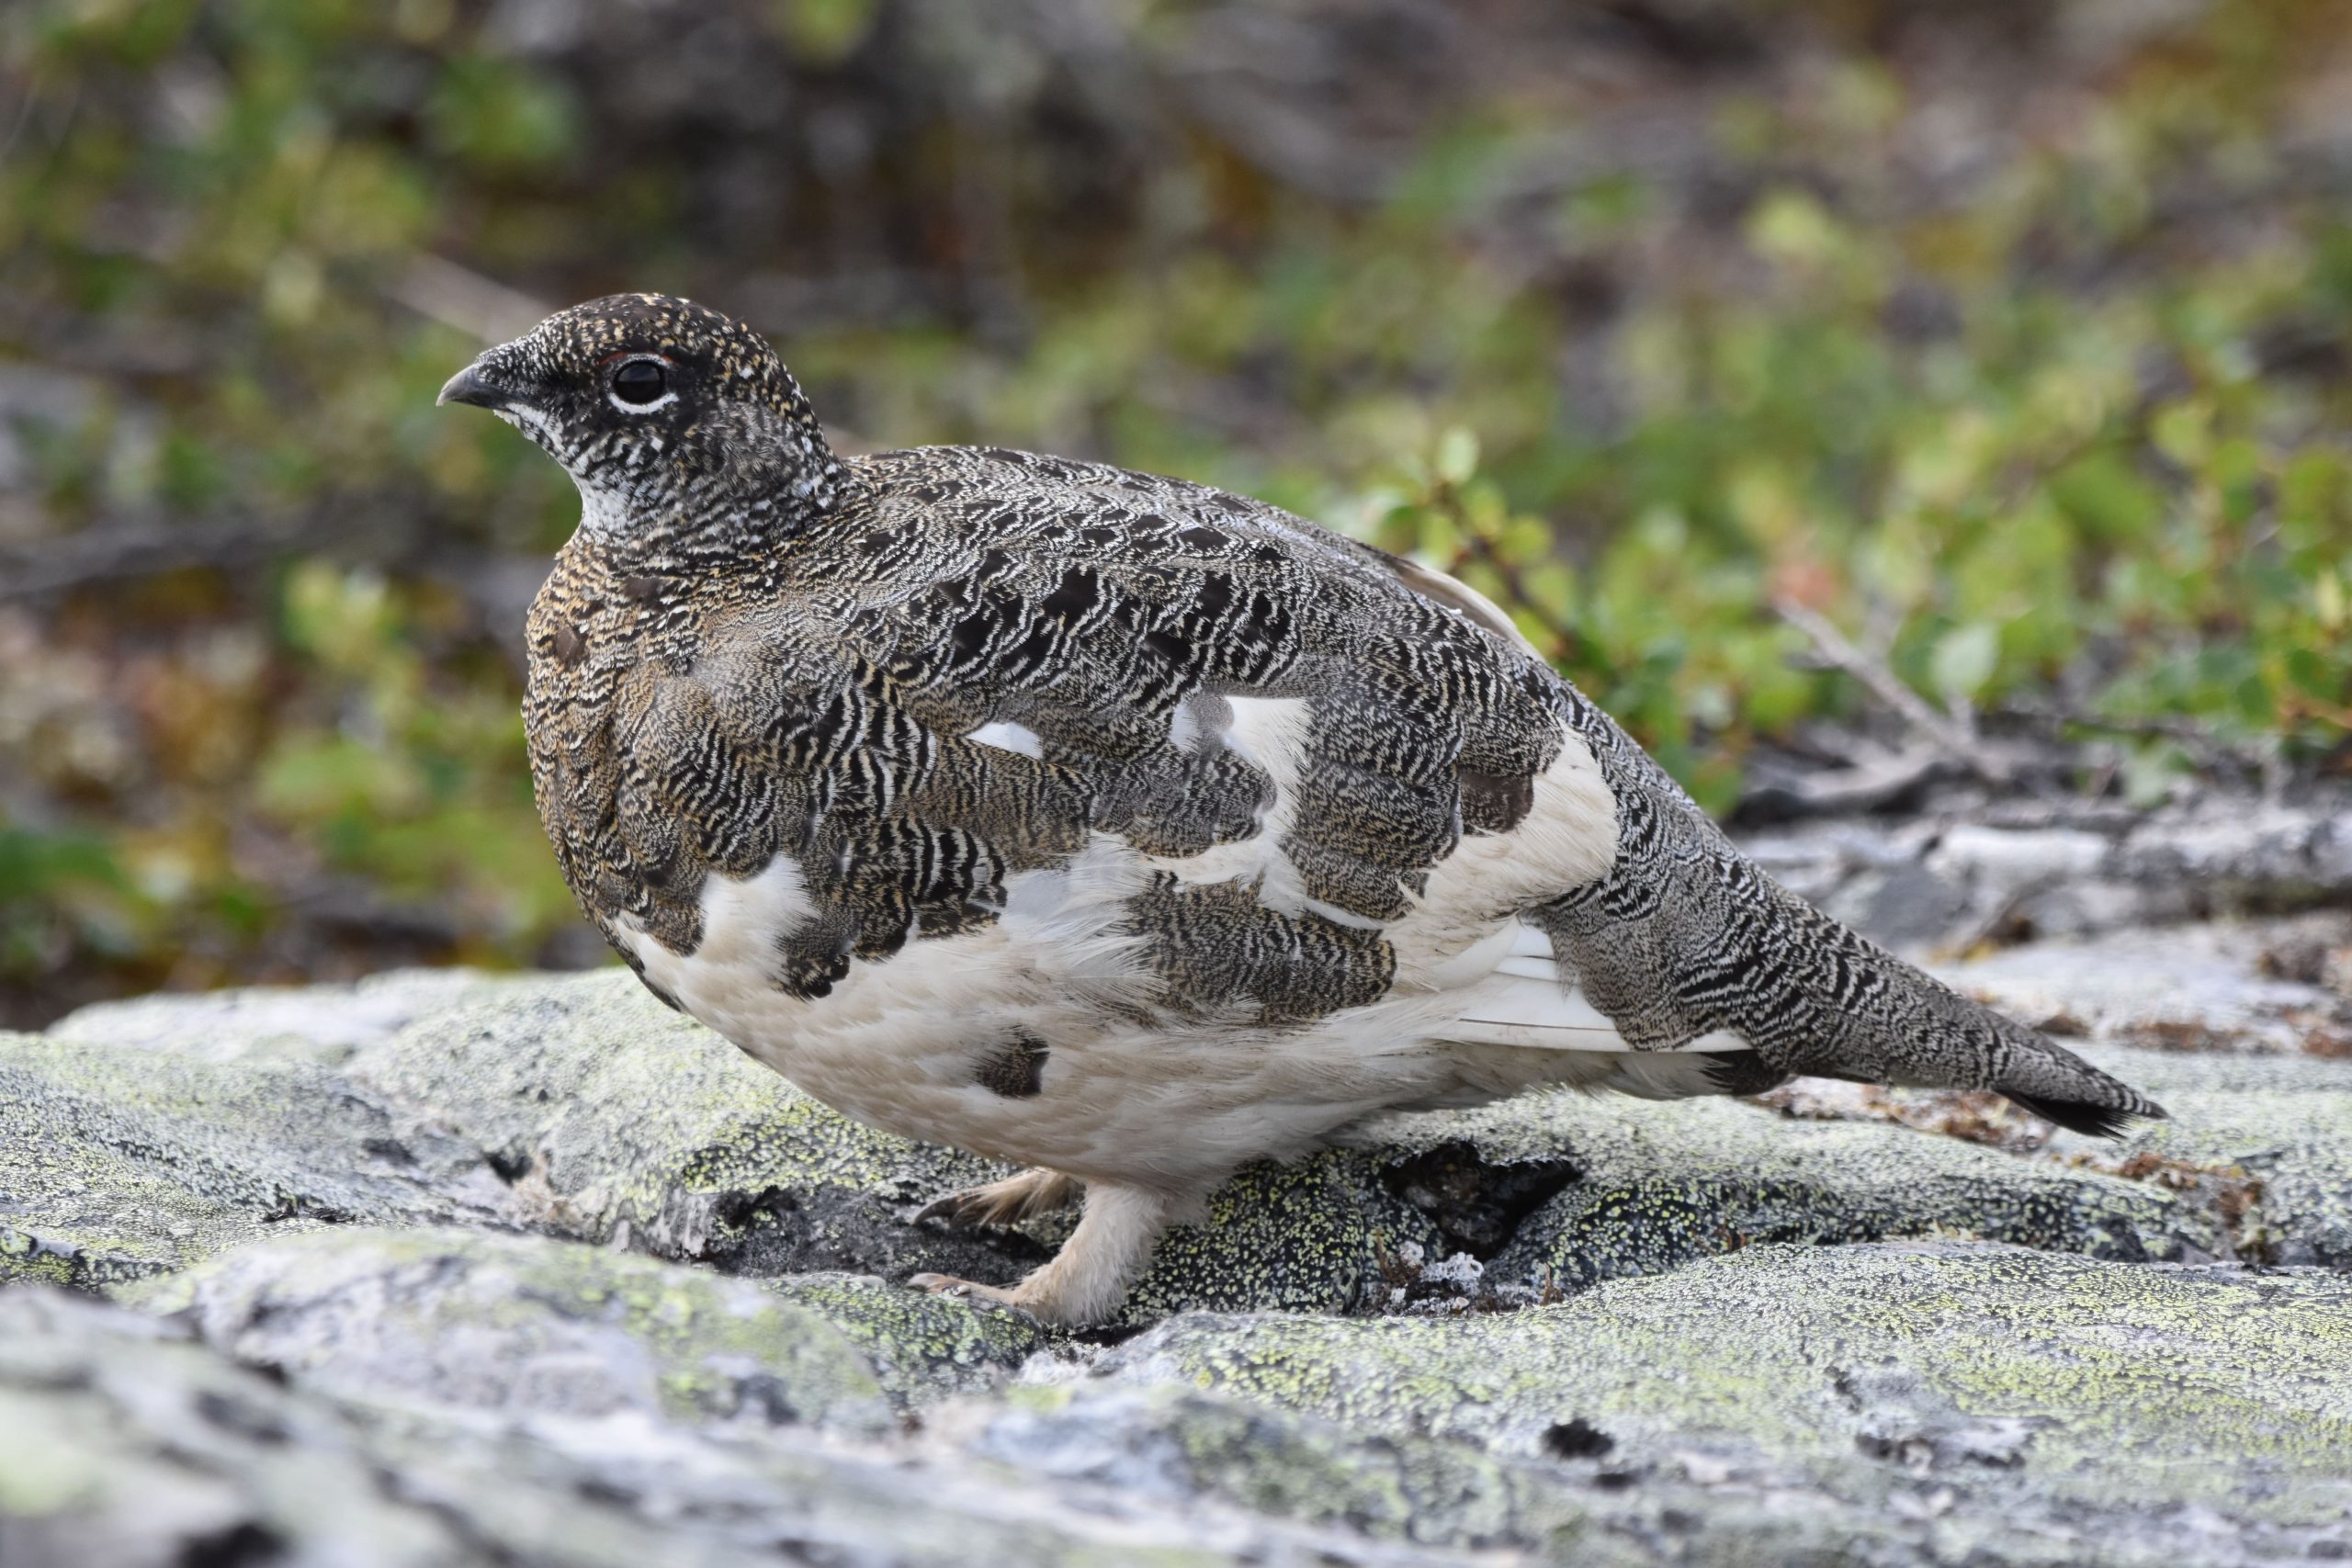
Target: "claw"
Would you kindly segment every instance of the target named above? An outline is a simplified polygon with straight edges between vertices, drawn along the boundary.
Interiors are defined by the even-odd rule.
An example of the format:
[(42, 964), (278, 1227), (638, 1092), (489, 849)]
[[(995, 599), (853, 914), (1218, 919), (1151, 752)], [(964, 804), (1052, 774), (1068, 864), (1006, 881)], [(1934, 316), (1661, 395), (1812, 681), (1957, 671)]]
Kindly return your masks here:
[(967, 1280), (950, 1275), (928, 1272), (911, 1276), (907, 1282), (909, 1286), (927, 1292), (976, 1303), (985, 1303), (1027, 1316), (1032, 1315), (1020, 1304), (1013, 1291)]
[(938, 1220), (956, 1229), (967, 1228), (984, 1223), (982, 1216), (989, 1206), (979, 1199), (985, 1188), (950, 1192), (925, 1205), (914, 1216), (916, 1223)]
[(1007, 1227), (1020, 1221), (1064, 1206), (1074, 1198), (1080, 1183), (1049, 1170), (1032, 1169), (996, 1182), (947, 1193), (926, 1205), (914, 1216), (917, 1223), (936, 1219), (956, 1229)]

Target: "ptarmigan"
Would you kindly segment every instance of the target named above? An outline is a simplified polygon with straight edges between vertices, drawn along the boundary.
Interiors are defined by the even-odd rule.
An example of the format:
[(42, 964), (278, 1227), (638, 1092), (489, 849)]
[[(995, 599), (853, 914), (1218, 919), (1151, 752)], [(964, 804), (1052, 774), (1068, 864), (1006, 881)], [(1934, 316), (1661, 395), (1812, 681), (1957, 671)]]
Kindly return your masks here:
[(492, 410), (549, 452), (577, 482), (584, 513), (529, 616), (528, 738), (538, 806), (563, 873), (589, 915), (651, 989), (842, 1112), (905, 1136), (951, 1143), (1031, 1168), (945, 1202), (951, 1218), (996, 1222), (1084, 1197), (1084, 1216), (1057, 1257), (1009, 1292), (928, 1275), (917, 1283), (992, 1296), (1047, 1321), (1091, 1323), (1114, 1312), (1163, 1229), (1247, 1160), (1298, 1156), (1374, 1111), (1480, 1103), (1546, 1084), (1668, 1097), (1756, 1091), (1794, 1075), (1992, 1089), (2063, 1126), (2106, 1134), (2160, 1108), (2029, 1029), (1966, 999), (1820, 914), (1747, 861), (1666, 774), (1469, 588), (1261, 502), (1200, 485), (1009, 449), (938, 447), (838, 458), (792, 377), (762, 336), (685, 300), (631, 294), (581, 304), (478, 357), (440, 397)]

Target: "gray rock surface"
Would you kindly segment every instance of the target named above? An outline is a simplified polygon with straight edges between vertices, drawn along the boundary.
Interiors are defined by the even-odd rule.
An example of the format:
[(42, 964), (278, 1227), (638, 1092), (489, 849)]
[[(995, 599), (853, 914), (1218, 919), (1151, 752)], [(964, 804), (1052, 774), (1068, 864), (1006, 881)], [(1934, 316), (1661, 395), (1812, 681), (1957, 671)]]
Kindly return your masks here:
[[(1000, 1418), (1000, 1448), (1053, 1447), (1054, 1423), (1125, 1431), (1156, 1423), (1182, 1435), (1204, 1422), (1175, 1406), (1142, 1419), (1102, 1404), (1093, 1384), (1197, 1390), (1306, 1418), (1359, 1444), (1459, 1445), (1488, 1462), (1406, 1467), (1430, 1488), (1409, 1513), (1423, 1536), (1527, 1540), (1574, 1527), (1579, 1549), (1610, 1538), (1606, 1560), (1727, 1562), (1845, 1560), (2133, 1563), (2232, 1562), (2327, 1553), (2352, 1517), (2352, 1293), (2338, 1275), (2126, 1266), (2010, 1247), (1946, 1242), (1838, 1247), (1757, 1247), (1651, 1278), (1616, 1280), (1556, 1306), (1444, 1322), (1193, 1314), (1109, 1351), (1053, 1416)], [(1274, 1457), (1238, 1463), (1212, 1439), (1181, 1441), (1196, 1483), (1230, 1496), (1288, 1496), (1295, 1517), (1354, 1508), (1344, 1493), (1263, 1473), (1317, 1462), (1302, 1427), (1279, 1426)]]
[(2045, 938), (2080, 936), (2219, 915), (2269, 913), (2352, 904), (2352, 796), (2337, 788), (2298, 801), (2255, 802), (2222, 795), (2146, 813), (2107, 803), (2011, 801), (1963, 812), (1930, 813), (1907, 821), (1835, 817), (1763, 831), (1745, 839), (1744, 847), (1781, 880), (1845, 921), (1897, 948), (1924, 951), (2008, 926)]
[(240, 1247), (178, 1274), (141, 1281), (119, 1293), (121, 1301), (189, 1322), (203, 1341), (248, 1366), (271, 1368), (305, 1387), (359, 1401), (429, 1403), (519, 1415), (595, 1416), (629, 1413), (693, 1423), (812, 1424), (871, 1438), (893, 1429), (893, 1409), (865, 1356), (823, 1315), (744, 1282), (573, 1242), (423, 1227), (400, 1230), (344, 1227)]
[(1442, 1559), (1337, 1530), (1316, 1530), (1196, 1500), (1141, 1497), (1029, 1472), (951, 1449), (856, 1445), (808, 1427), (684, 1424), (625, 1404), (598, 1414), (435, 1404), (411, 1389), (360, 1400), (335, 1396), (295, 1371), (258, 1371), (194, 1341), (187, 1327), (34, 1286), (0, 1292), (0, 1562), (17, 1568), (71, 1564), (129, 1568), (295, 1562), (437, 1568), (485, 1563), (604, 1568), (803, 1561), (866, 1568), (899, 1565), (1166, 1563), (1169, 1568), (1420, 1564)]
[(85, 1010), (45, 1035), (0, 1040), (0, 1562), (671, 1562), (783, 1554), (822, 1562), (1418, 1562), (2041, 1563), (2254, 1562), (2352, 1551), (2352, 1057), (2339, 1047), (2352, 988), (2352, 922), (2318, 915), (2098, 934), (1991, 952), (1947, 969), (1959, 983), (2065, 1031), (2175, 1112), (2117, 1145), (2055, 1133), (1990, 1098), (1804, 1081), (1756, 1100), (1656, 1104), (1554, 1094), (1466, 1112), (1386, 1119), (1313, 1160), (1247, 1171), (1164, 1246), (1122, 1329), (1074, 1337), (896, 1283), (921, 1269), (1007, 1280), (1048, 1254), (1070, 1215), (976, 1236), (910, 1223), (922, 1202), (1002, 1168), (849, 1124), (651, 999), (620, 971), (568, 977), (393, 975), (353, 987), (150, 999)]
[(218, 1051), (119, 1050), (72, 1035), (0, 1037), (0, 1110), (9, 1132), (0, 1142), (0, 1280), (27, 1277), (90, 1289), (168, 1270), (270, 1234), (347, 1222), (500, 1224), (514, 1213), (511, 1195), (476, 1148), (427, 1123), (405, 1125), (382, 1105), (355, 1092), (348, 1079), (312, 1053), (271, 1045), (237, 1057)]
[[(0, 1038), (0, 1101), (22, 1107), (28, 1138), (1, 1156), (0, 1275), (28, 1274), (62, 1283), (99, 1284), (181, 1266), (288, 1222), (458, 1221), (541, 1229), (765, 1277), (820, 1269), (904, 1277), (928, 1269), (1007, 1283), (1051, 1255), (1070, 1218), (1051, 1215), (1017, 1232), (981, 1239), (906, 1223), (932, 1197), (1010, 1173), (1009, 1168), (953, 1150), (906, 1143), (843, 1120), (653, 999), (624, 971), (503, 980), (422, 971), (312, 992), (188, 998), (184, 1020), (161, 998), (85, 1010), (45, 1036)], [(1216, 1223), (1177, 1231), (1134, 1297), (1141, 1316), (1199, 1306), (1346, 1311), (1383, 1254), (1432, 1239), (1425, 1223), (1368, 1179), (1363, 1159), (1338, 1154), (1248, 1175), (1215, 1202)], [(77, 1197), (8, 1224), (7, 1191), (71, 1171)], [(111, 1044), (118, 1020), (134, 1050)]]

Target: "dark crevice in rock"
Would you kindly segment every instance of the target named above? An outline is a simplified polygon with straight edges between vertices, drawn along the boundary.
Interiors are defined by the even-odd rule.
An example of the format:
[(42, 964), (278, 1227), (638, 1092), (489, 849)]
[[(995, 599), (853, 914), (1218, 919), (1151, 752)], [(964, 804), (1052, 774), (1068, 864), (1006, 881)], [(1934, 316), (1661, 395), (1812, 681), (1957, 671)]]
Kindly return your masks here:
[(1447, 1142), (1387, 1166), (1381, 1176), (1391, 1194), (1429, 1217), (1450, 1249), (1484, 1260), (1491, 1258), (1507, 1247), (1523, 1220), (1581, 1175), (1577, 1165), (1566, 1158), (1495, 1163), (1487, 1160), (1473, 1144), (1461, 1140)]
[(714, 1201), (714, 1226), (699, 1257), (727, 1273), (763, 1278), (806, 1272), (839, 1271), (901, 1278), (913, 1272), (938, 1271), (988, 1284), (1010, 1284), (1050, 1258), (1051, 1250), (1016, 1232), (962, 1233), (910, 1225), (895, 1206), (877, 1195), (829, 1186), (799, 1192), (773, 1187), (719, 1194)]
[(1615, 1449), (1615, 1439), (1579, 1416), (1549, 1426), (1543, 1435), (1544, 1448), (1553, 1456), (1566, 1460), (1599, 1459)]
[(281, 1417), (257, 1402), (208, 1389), (198, 1393), (194, 1404), (198, 1415), (211, 1425), (256, 1443), (274, 1446), (288, 1442), (289, 1434)]
[(254, 1568), (283, 1559), (288, 1545), (280, 1535), (255, 1522), (245, 1520), (214, 1532), (185, 1541), (178, 1555), (178, 1568)]
[(523, 1179), (532, 1167), (532, 1156), (527, 1148), (511, 1145), (484, 1152), (484, 1160), (502, 1183), (511, 1187)]
[(1100, 1326), (1069, 1329), (1062, 1331), (1068, 1338), (1080, 1343), (1104, 1348), (1115, 1347), (1146, 1333), (1153, 1325), (1142, 1322), (1129, 1323), (1122, 1322)]
[(272, 1224), (298, 1218), (313, 1220), (325, 1224), (345, 1224), (352, 1222), (356, 1216), (347, 1209), (301, 1193), (281, 1192), (269, 1209), (259, 1216), (262, 1224)]
[(572, 1491), (584, 1501), (625, 1508), (634, 1508), (641, 1501), (641, 1493), (637, 1489), (624, 1485), (607, 1477), (597, 1475), (578, 1477), (572, 1483)]

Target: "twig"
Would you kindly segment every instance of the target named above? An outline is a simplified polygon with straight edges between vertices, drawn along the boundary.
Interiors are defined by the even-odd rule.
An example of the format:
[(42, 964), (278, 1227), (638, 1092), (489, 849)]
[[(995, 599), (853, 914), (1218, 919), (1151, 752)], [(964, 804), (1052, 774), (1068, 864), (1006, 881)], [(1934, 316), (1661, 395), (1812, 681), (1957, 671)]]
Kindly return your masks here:
[(2211, 768), (2221, 762), (2257, 773), (2266, 766), (2269, 749), (2245, 747), (2227, 741), (2194, 720), (2172, 716), (2109, 717), (2056, 705), (2013, 700), (1995, 710), (2002, 716), (2061, 728), (2070, 727), (2116, 735), (2176, 740), (2195, 755), (2200, 766)]
[(1822, 615), (1791, 598), (1776, 598), (1773, 607), (1781, 617), (1805, 634), (1826, 662), (1850, 675), (1895, 713), (1979, 778), (1991, 784), (2009, 784), (2009, 771), (1984, 755), (1970, 724), (1936, 709), (1882, 662), (1860, 650)]
[(381, 541), (405, 537), (410, 531), (399, 516), (337, 511), (330, 504), (271, 527), (207, 525), (204, 518), (144, 519), (110, 524), (47, 542), (35, 548), (0, 554), (0, 604), (46, 599), (84, 588), (139, 580), (195, 568), (231, 570), (262, 564), (281, 556), (327, 549), (356, 540)]
[(1448, 569), (1449, 575), (1459, 576), (1462, 565), (1474, 556), (1496, 573), (1505, 592), (1504, 610), (1531, 619), (1554, 645), (1545, 655), (1556, 664), (1575, 658), (1585, 649), (1581, 635), (1532, 597), (1525, 586), (1517, 566), (1505, 558), (1492, 541), (1485, 536), (1454, 507), (1453, 519), (1459, 532), (1469, 541), (1467, 547), (1459, 551)]
[(1956, 960), (1964, 958), (1980, 946), (1999, 942), (2004, 931), (2018, 919), (2030, 900), (2058, 886), (2063, 878), (2057, 874), (2042, 874), (2030, 878), (2007, 891), (1961, 934), (1937, 945), (1939, 951)]
[(420, 257), (384, 288), (387, 297), (424, 316), (487, 343), (500, 343), (525, 333), (550, 313), (548, 308), (531, 297), (442, 257), (427, 254)]

